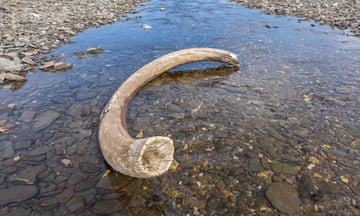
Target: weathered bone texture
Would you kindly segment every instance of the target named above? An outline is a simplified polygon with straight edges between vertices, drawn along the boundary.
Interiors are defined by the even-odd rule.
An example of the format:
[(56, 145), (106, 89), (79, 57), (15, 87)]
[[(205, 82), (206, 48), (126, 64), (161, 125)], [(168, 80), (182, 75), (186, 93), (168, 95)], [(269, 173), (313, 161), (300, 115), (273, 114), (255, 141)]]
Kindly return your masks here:
[(128, 103), (131, 99), (141, 87), (161, 74), (177, 66), (188, 63), (200, 61), (213, 61), (225, 63), (231, 65), (238, 65), (238, 61), (236, 55), (230, 52), (222, 50), (210, 48), (191, 48), (170, 53), (156, 59), (142, 67), (127, 79), (115, 92), (104, 109), (100, 118), (99, 137), (100, 147), (105, 159), (113, 169), (123, 174), (139, 178), (148, 178), (161, 175), (168, 170), (173, 160), (174, 149), (173, 142), (170, 138), (162, 136), (157, 136), (141, 139), (135, 139), (130, 136), (127, 130), (126, 123), (126, 112)]

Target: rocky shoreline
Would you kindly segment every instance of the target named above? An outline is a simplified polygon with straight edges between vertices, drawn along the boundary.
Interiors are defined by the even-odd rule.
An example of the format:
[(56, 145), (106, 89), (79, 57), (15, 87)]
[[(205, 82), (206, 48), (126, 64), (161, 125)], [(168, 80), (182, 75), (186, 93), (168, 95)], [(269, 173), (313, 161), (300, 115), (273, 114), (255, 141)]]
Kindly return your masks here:
[(90, 0), (86, 1), (76, 0), (68, 0), (58, 1), (54, 0), (40, 1), (22, 0), (4, 1), (2, 0), (0, 4), (0, 84), (6, 81), (24, 81), (27, 72), (39, 65), (40, 61), (37, 56), (42, 53), (46, 53), (60, 44), (69, 43), (69, 38), (84, 30), (89, 27), (96, 27), (117, 21), (121, 14), (130, 13), (135, 13), (134, 6), (140, 4), (143, 0)]
[[(69, 37), (73, 36), (89, 27), (96, 27), (117, 21), (120, 15), (126, 13), (134, 13), (134, 6), (140, 4), (143, 0), (119, 0), (115, 1), (109, 0), (103, 0), (99, 1), (93, 0), (86, 1), (77, 0), (73, 1), (67, 0), (61, 1), (49, 0), (45, 1), (15, 0), (13, 1), (2, 1), (0, 6), (0, 84), (6, 81), (25, 81), (26, 72), (31, 70), (37, 66), (45, 64), (47, 62), (39, 62), (38, 55), (42, 53), (46, 53), (60, 44), (69, 42)], [(315, 2), (310, 0), (280, 0), (262, 1), (232, 0), (253, 8), (259, 8), (270, 14), (298, 16), (302, 19), (311, 19), (317, 21), (321, 24), (328, 24), (343, 29), (348, 29), (356, 35), (360, 35), (360, 4), (359, 0), (328, 0), (319, 2)], [(66, 65), (66, 63), (59, 62)]]
[(327, 0), (323, 1), (301, 0), (271, 0), (267, 1), (259, 0), (255, 1), (243, 0), (232, 0), (232, 1), (240, 3), (247, 7), (261, 9), (267, 13), (272, 14), (288, 16), (297, 16), (301, 19), (308, 20), (312, 20), (316, 21), (320, 24), (327, 24), (334, 27), (344, 30), (348, 29), (356, 35), (360, 36), (360, 0)]

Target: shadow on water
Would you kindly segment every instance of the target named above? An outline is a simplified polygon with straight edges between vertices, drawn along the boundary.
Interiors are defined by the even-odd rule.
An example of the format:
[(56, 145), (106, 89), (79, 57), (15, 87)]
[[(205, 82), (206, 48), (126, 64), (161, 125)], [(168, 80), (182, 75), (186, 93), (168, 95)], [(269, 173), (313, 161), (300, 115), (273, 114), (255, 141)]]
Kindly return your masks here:
[[(281, 212), (289, 214), (338, 214), (349, 215), (359, 210), (360, 118), (360, 47), (359, 38), (344, 35), (339, 31), (326, 26), (311, 27), (310, 22), (298, 22), (296, 17), (276, 17), (220, 0), (202, 1), (150, 1), (138, 9), (139, 13), (123, 16), (119, 22), (96, 29), (90, 29), (72, 38), (73, 44), (61, 46), (47, 56), (57, 56), (74, 65), (68, 72), (48, 73), (35, 71), (28, 76), (28, 81), (16, 91), (0, 89), (0, 214), (37, 215), (45, 214), (118, 215), (227, 215), (256, 214), (272, 215)], [(167, 135), (175, 140), (175, 161), (169, 172), (157, 178), (147, 179), (134, 179), (111, 171), (102, 158), (96, 135), (101, 110), (117, 88), (128, 76), (146, 63), (166, 53), (188, 47), (213, 47), (229, 50), (237, 54), (240, 60), (240, 69), (223, 67), (217, 64), (205, 63), (185, 65), (158, 78), (142, 89), (130, 103), (128, 113), (128, 127), (132, 136)], [(97, 55), (76, 55), (92, 46), (105, 50)], [(281, 191), (287, 189), (286, 194), (274, 195), (273, 190)], [(140, 28), (144, 23), (153, 27), (147, 30)], [(291, 207), (283, 207), (279, 202)]]

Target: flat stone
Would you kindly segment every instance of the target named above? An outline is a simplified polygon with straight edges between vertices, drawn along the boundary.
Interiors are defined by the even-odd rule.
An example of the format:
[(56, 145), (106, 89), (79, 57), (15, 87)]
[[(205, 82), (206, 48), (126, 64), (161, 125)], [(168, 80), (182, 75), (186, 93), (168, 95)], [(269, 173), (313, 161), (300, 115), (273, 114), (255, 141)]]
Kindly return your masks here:
[(29, 140), (21, 140), (23, 141), (18, 141), (14, 143), (14, 146), (15, 150), (26, 149), (30, 147), (31, 145), (31, 141)]
[(104, 200), (96, 202), (93, 208), (94, 212), (98, 214), (102, 214), (107, 215), (114, 213), (122, 209), (121, 204), (118, 199), (112, 199), (108, 200)]
[(271, 183), (267, 188), (265, 192), (266, 197), (270, 202), (273, 206), (281, 212), (290, 215), (300, 215), (301, 211), (300, 204), (301, 204), (297, 190), (291, 185), (287, 183), (283, 182), (274, 182), (276, 183)]
[(74, 104), (70, 106), (68, 113), (72, 116), (77, 117), (81, 116), (83, 109), (83, 107), (79, 104)]
[(15, 152), (13, 147), (11, 146), (10, 146), (6, 148), (3, 153), (3, 158), (6, 159), (11, 158), (15, 156)]
[(3, 141), (0, 141), (0, 151), (5, 149), (13, 145), (13, 143), (9, 141), (5, 141), (7, 140)]
[(46, 153), (50, 151), (52, 149), (48, 146), (41, 146), (37, 148), (26, 153), (25, 154), (24, 156), (29, 157), (33, 157), (41, 155)]
[(49, 110), (47, 111), (41, 115), (37, 121), (34, 125), (34, 131), (37, 132), (38, 132), (46, 128), (50, 125), (58, 118), (59, 118), (60, 114), (60, 113), (57, 112), (52, 110)]
[(36, 113), (37, 112), (30, 110), (26, 110), (28, 111), (23, 112), (20, 117), (19, 119), (23, 121), (28, 122), (32, 121)]
[(0, 190), (0, 204), (5, 204), (13, 202), (18, 202), (23, 201), (29, 199), (33, 197), (38, 193), (38, 189), (36, 186), (32, 185), (18, 185), (16, 186), (12, 186), (12, 187)]
[(13, 175), (9, 177), (10, 181), (22, 182), (28, 184), (34, 184), (38, 175), (46, 169), (46, 166), (44, 165), (41, 165), (33, 167), (28, 167), (22, 170), (21, 170), (19, 174)]
[(54, 65), (54, 70), (57, 71), (64, 71), (68, 70), (72, 68), (72, 64), (70, 63), (60, 62), (56, 62)]
[(292, 166), (288, 164), (284, 163), (274, 162), (271, 165), (271, 169), (276, 173), (280, 173), (293, 175), (297, 175), (301, 168), (300, 166)]
[(256, 157), (257, 158), (253, 158), (248, 161), (248, 166), (250, 171), (255, 172), (259, 172), (264, 170), (264, 169), (258, 158)]
[(10, 211), (7, 215), (10, 216), (27, 216), (31, 214), (31, 208), (26, 209), (18, 206), (16, 207)]
[(97, 96), (97, 93), (90, 89), (83, 89), (79, 90), (76, 94), (77, 101), (78, 100), (83, 100), (87, 99), (94, 98)]
[(78, 212), (84, 209), (84, 203), (83, 198), (78, 196), (75, 196), (69, 200), (66, 204), (66, 206), (70, 212)]
[(17, 72), (22, 71), (25, 67), (25, 66), (15, 61), (2, 57), (0, 57), (0, 71), (4, 71)]
[(71, 176), (70, 177), (68, 180), (68, 184), (72, 186), (73, 185), (75, 185), (86, 178), (86, 175), (80, 172), (81, 173), (75, 173)]
[(74, 192), (72, 188), (66, 188), (63, 192), (56, 196), (57, 200), (61, 203), (65, 203), (71, 199), (74, 195)]

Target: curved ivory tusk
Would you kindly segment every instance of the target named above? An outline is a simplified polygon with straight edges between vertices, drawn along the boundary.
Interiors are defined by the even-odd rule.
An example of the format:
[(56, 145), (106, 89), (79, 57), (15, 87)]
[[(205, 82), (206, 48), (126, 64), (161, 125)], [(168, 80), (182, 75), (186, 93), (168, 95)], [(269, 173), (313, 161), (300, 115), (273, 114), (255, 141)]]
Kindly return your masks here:
[(222, 50), (210, 48), (191, 48), (170, 53), (156, 59), (142, 67), (127, 79), (115, 92), (102, 112), (99, 130), (99, 139), (100, 145), (104, 158), (113, 169), (123, 174), (140, 178), (148, 178), (161, 175), (168, 170), (173, 160), (174, 149), (173, 142), (169, 137), (159, 136), (141, 139), (133, 139), (128, 133), (126, 125), (126, 115), (127, 105), (131, 99), (141, 87), (161, 74), (177, 66), (188, 63), (200, 61), (211, 61), (222, 62), (231, 65), (238, 65), (238, 61), (236, 55), (230, 52)]

